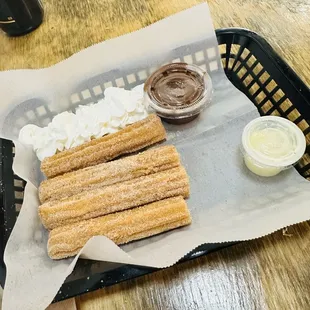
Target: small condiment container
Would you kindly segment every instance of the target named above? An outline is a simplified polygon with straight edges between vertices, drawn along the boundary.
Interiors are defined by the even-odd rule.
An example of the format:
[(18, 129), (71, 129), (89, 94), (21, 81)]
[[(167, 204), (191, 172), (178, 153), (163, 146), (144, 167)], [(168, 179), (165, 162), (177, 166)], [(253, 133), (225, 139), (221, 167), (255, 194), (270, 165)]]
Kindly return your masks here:
[(196, 118), (199, 114), (211, 101), (213, 90), (211, 79), (207, 72), (206, 72), (197, 66), (184, 63), (172, 63), (163, 66), (153, 73), (146, 81), (144, 87), (144, 97), (145, 103), (152, 112), (154, 112), (165, 121), (174, 124), (182, 124), (187, 123)]
[(303, 132), (292, 122), (284, 118), (275, 116), (264, 116), (253, 120), (245, 126), (242, 136), (242, 149), (244, 157), (244, 162), (248, 169), (257, 175), (265, 177), (269, 177), (274, 176), (297, 163), (304, 153), (306, 148), (306, 141)]

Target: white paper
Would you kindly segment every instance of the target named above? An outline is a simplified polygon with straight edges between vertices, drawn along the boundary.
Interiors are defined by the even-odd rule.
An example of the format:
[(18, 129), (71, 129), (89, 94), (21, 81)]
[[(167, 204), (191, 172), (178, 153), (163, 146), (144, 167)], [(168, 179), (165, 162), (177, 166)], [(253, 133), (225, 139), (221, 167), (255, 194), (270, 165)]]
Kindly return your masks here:
[(29, 122), (42, 126), (47, 124), (55, 114), (67, 110), (73, 110), (78, 104), (87, 104), (101, 99), (103, 90), (111, 80), (113, 85), (131, 88), (143, 82), (154, 68), (171, 61), (193, 62), (208, 69), (214, 84), (214, 96), (212, 105), (193, 122), (182, 126), (167, 125), (169, 143), (175, 143), (190, 177), (191, 193), (188, 205), (194, 220), (190, 226), (119, 247), (102, 235), (91, 239), (80, 253), (83, 257), (103, 261), (157, 267), (170, 266), (200, 244), (257, 238), (289, 225), (310, 219), (309, 200), (310, 196), (309, 185), (293, 168), (269, 179), (256, 177), (245, 169), (239, 149), (242, 130), (245, 125), (258, 114), (253, 104), (228, 81), (221, 67), (217, 43), (207, 5), (203, 4), (170, 17), (142, 30), (93, 46), (52, 67), (44, 69), (0, 72), (0, 91), (4, 104), (0, 111), (0, 136), (15, 141), (16, 153), (13, 168), (16, 174), (28, 181), (25, 191), (23, 206), (6, 248), (5, 257), (7, 276), (3, 300), (3, 310), (23, 309), (28, 310), (44, 309), (52, 300), (66, 277), (71, 273), (78, 258), (54, 261), (48, 257), (46, 248), (47, 234), (40, 222), (37, 212), (38, 204), (37, 187), (43, 176), (39, 168), (39, 162), (31, 149), (22, 145), (16, 141), (20, 128)]

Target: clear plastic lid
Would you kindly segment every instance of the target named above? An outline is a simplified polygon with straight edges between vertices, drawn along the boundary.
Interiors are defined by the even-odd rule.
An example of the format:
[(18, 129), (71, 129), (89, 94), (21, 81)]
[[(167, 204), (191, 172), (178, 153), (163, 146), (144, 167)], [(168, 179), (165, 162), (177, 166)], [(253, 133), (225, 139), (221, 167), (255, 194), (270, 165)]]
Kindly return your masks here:
[(265, 116), (252, 120), (243, 130), (242, 141), (244, 152), (257, 162), (264, 165), (283, 168), (288, 167), (296, 163), (304, 154), (306, 147), (306, 141), (303, 133), (299, 128), (299, 127), (292, 122), (284, 118), (275, 116)]
[(144, 87), (145, 95), (145, 99), (148, 106), (161, 117), (169, 119), (176, 119), (189, 118), (199, 114), (211, 101), (213, 89), (211, 80), (208, 74), (198, 66), (186, 64), (187, 63), (171, 63), (160, 68), (151, 75), (147, 80)]

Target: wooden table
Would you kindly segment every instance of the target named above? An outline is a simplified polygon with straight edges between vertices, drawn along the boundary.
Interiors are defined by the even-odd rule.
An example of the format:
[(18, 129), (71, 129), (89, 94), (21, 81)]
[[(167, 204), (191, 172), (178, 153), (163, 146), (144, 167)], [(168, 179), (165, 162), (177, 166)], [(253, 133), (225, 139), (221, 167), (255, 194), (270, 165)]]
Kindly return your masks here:
[[(75, 301), (78, 309), (84, 310), (139, 309), (272, 309), (310, 309), (310, 228), (307, 222), (289, 228), (285, 234), (281, 231), (260, 239), (243, 243), (238, 245), (192, 261), (105, 289), (77, 297)], [(200, 2), (195, 0), (86, 0), (82, 1), (72, 0), (45, 0), (46, 20), (40, 28), (28, 36), (12, 39), (0, 34), (0, 70), (19, 68), (39, 68), (51, 65), (90, 45), (140, 28), (176, 12)], [(215, 27), (244, 27), (256, 31), (266, 38), (278, 52), (309, 85), (310, 81), (310, 5), (308, 0), (234, 0), (210, 0), (209, 3)]]

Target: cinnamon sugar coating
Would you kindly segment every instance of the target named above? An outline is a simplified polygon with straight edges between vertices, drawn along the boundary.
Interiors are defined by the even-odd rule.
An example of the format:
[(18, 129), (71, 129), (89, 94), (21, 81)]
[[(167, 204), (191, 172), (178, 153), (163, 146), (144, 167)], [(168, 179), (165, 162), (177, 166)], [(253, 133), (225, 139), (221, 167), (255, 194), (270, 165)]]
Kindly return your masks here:
[(93, 218), (107, 214), (139, 206), (170, 197), (177, 196), (182, 196), (186, 199), (189, 195), (189, 181), (184, 167), (178, 167), (119, 183), (104, 187), (82, 192), (76, 195), (70, 197), (55, 201), (46, 202), (39, 207), (39, 215), (44, 226), (48, 229), (53, 229), (57, 227), (87, 219)]
[(124, 244), (134, 240), (141, 239), (183, 226), (191, 224), (191, 216), (183, 197), (179, 196), (162, 200), (133, 209), (87, 220), (57, 228), (51, 231), (49, 235), (48, 246), (48, 254), (53, 259), (60, 259), (76, 255), (91, 237), (101, 235), (106, 236), (117, 244)]
[(180, 166), (180, 160), (178, 152), (174, 146), (162, 146), (134, 155), (117, 160), (85, 168), (46, 180), (41, 183), (39, 190), (39, 196), (41, 203), (52, 200), (58, 200), (63, 198), (72, 196), (79, 193), (102, 187), (148, 175)]
[(51, 178), (62, 174), (109, 161), (122, 155), (134, 152), (159, 142), (166, 138), (166, 133), (159, 117), (153, 114), (146, 118), (126, 127), (118, 132), (95, 139), (73, 148), (66, 150), (44, 159), (41, 164), (41, 171), (49, 178)]

